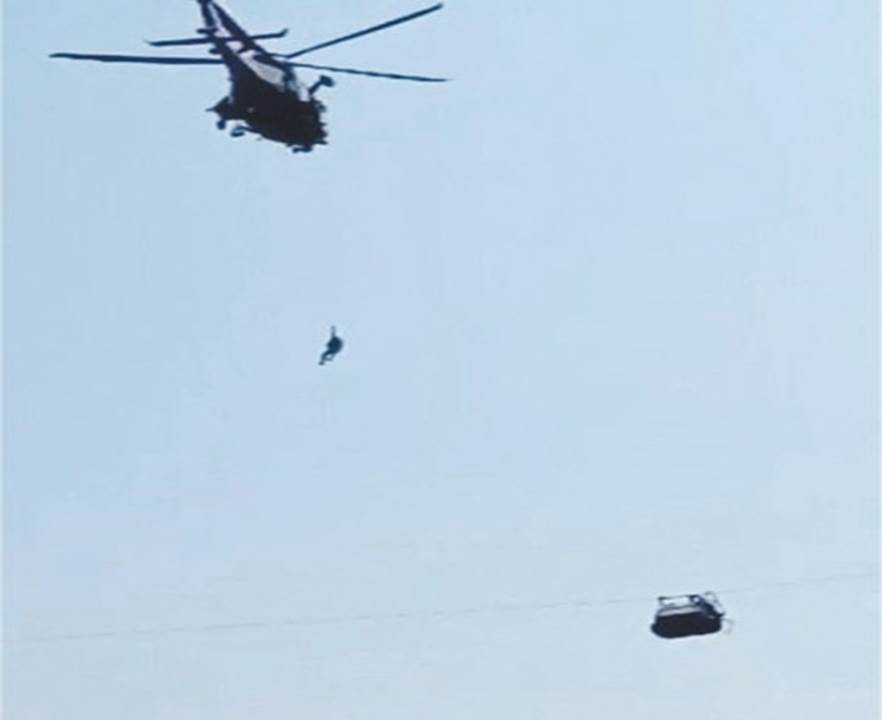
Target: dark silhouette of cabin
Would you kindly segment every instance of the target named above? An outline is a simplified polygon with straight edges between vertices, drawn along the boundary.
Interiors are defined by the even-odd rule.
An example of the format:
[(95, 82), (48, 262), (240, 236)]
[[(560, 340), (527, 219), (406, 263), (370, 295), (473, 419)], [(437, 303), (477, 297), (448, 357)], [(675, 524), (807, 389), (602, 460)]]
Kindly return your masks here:
[(690, 595), (671, 597), (659, 597), (659, 606), (650, 630), (660, 638), (671, 639), (712, 634), (721, 630), (725, 613), (714, 594), (709, 592), (702, 595)]

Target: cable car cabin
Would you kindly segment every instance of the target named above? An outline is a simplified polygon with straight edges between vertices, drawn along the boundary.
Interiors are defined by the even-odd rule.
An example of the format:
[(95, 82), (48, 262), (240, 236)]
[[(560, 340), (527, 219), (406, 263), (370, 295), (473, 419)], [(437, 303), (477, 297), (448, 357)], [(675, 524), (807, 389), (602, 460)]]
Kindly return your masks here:
[(659, 597), (659, 605), (651, 629), (654, 634), (662, 638), (671, 639), (702, 635), (712, 634), (720, 631), (725, 613), (715, 595), (710, 592), (701, 595), (689, 595), (669, 597)]

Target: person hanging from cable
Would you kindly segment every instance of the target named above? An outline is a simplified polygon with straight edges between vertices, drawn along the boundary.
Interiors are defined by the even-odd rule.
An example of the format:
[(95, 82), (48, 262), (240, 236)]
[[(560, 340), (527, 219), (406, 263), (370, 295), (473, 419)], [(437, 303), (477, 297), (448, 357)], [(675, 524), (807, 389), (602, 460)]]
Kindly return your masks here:
[(328, 362), (332, 361), (335, 357), (342, 349), (344, 344), (342, 339), (336, 333), (336, 329), (333, 325), (330, 330), (332, 334), (326, 344), (326, 347), (319, 360), (319, 365), (323, 365)]

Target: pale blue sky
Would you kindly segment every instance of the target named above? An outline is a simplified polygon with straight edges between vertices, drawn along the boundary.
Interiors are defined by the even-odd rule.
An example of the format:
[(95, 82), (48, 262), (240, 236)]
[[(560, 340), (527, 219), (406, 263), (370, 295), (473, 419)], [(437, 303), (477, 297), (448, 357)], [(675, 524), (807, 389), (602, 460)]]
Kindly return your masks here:
[[(330, 146), (296, 157), (275, 144), (225, 138), (204, 111), (226, 91), (223, 69), (88, 65), (47, 60), (51, 51), (139, 52), (141, 39), (184, 36), (199, 24), (195, 2), (8, 2), (5, 6), (6, 716), (13, 720), (227, 720), (268, 717), (319, 720), (572, 720), (762, 720), (878, 717), (878, 580), (868, 578), (721, 595), (737, 626), (729, 635), (670, 644), (648, 633), (655, 595), (872, 571), (878, 566), (877, 383), (878, 18), (871, 0), (453, 2), (432, 18), (314, 55), (317, 62), (453, 77), (444, 87), (344, 77), (327, 93)], [(296, 48), (423, 6), (410, 0), (236, 1), (229, 9), (251, 31), (292, 28), (281, 48)], [(283, 627), (285, 620), (616, 598), (639, 601), (593, 608)], [(254, 621), (263, 629), (139, 636), (130, 631)], [(315, 365), (331, 323), (347, 338), (345, 353), (329, 368)], [(44, 644), (28, 638), (106, 631), (117, 637)]]

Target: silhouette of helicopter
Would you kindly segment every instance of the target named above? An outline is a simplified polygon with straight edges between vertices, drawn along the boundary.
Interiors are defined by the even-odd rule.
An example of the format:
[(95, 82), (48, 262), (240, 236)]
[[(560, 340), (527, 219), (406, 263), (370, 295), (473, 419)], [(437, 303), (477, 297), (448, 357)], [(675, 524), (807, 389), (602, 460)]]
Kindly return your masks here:
[(204, 25), (194, 37), (148, 42), (152, 47), (211, 45), (209, 52), (218, 58), (68, 53), (54, 53), (49, 57), (103, 62), (178, 65), (227, 65), (231, 86), (229, 93), (210, 109), (219, 116), (217, 127), (223, 131), (230, 120), (236, 123), (230, 134), (237, 137), (252, 133), (272, 141), (283, 143), (295, 152), (309, 152), (315, 145), (326, 144), (327, 134), (322, 118), (325, 108), (315, 95), (322, 86), (333, 86), (333, 80), (324, 74), (308, 88), (298, 80), (294, 68), (306, 68), (335, 73), (420, 82), (445, 82), (443, 78), (372, 71), (295, 62), (294, 58), (417, 19), (441, 9), (441, 3), (382, 23), (289, 53), (268, 52), (256, 41), (285, 37), (287, 31), (250, 35), (214, 0), (197, 0)]

